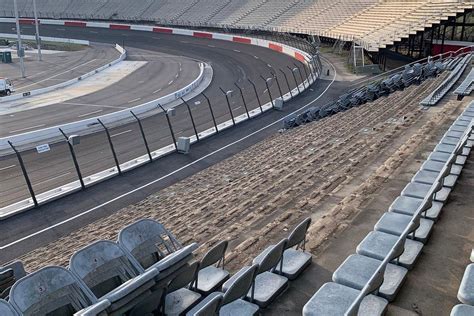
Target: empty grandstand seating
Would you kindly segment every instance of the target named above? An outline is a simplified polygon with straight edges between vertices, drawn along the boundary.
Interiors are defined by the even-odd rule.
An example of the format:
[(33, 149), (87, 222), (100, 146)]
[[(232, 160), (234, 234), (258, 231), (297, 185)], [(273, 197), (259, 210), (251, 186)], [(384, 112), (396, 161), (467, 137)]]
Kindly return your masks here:
[(470, 95), (472, 92), (474, 88), (474, 69), (471, 69), (470, 73), (468, 75), (463, 81), (456, 89), (454, 93), (458, 95), (458, 99), (462, 99), (463, 96)]
[[(318, 35), (339, 39), (354, 41), (369, 51), (375, 51), (408, 36), (447, 19), (474, 6), (471, 1), (445, 0), (415, 0), (411, 1), (391, 0), (340, 0), (335, 2), (330, 0), (220, 0), (216, 1), (206, 0), (161, 0), (157, 1), (147, 0), (131, 1), (123, 0), (106, 0), (102, 1), (84, 0), (64, 0), (56, 1), (49, 0), (38, 2), (39, 17), (64, 18), (153, 21), (165, 24), (260, 29)], [(33, 16), (32, 0), (18, 0), (18, 7), (22, 16), (29, 17)], [(8, 1), (0, 11), (6, 16), (13, 16), (13, 5)]]
[[(382, 217), (373, 229), (357, 247), (357, 254), (350, 255), (335, 271), (332, 278), (333, 282), (324, 284), (305, 305), (302, 315), (318, 315), (322, 314), (339, 315), (383, 315), (388, 301), (394, 300), (398, 291), (402, 286), (408, 272), (407, 268), (412, 268), (426, 241), (440, 211), (460, 173), (474, 142), (474, 100), (450, 127), (421, 168), (387, 212)], [(466, 270), (458, 295), (461, 302), (473, 305), (473, 267), (472, 263)], [(458, 305), (453, 310), (453, 315), (468, 315), (471, 311), (470, 306)], [(434, 206), (438, 210), (430, 212), (431, 220), (426, 216)]]

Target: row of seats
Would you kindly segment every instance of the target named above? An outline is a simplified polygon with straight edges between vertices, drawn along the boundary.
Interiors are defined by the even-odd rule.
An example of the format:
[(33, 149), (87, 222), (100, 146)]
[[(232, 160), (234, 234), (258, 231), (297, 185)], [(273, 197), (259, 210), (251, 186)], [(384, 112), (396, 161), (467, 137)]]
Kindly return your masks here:
[[(121, 230), (117, 242), (101, 240), (87, 246), (72, 255), (67, 269), (59, 266), (49, 266), (22, 277), (14, 283), (9, 291), (8, 300), (1, 303), (3, 310), (10, 310), (10, 313), (0, 313), (0, 315), (71, 315), (77, 312), (77, 315), (121, 315), (126, 312), (130, 315), (146, 315), (160, 307), (161, 298), (176, 281), (183, 272), (188, 270), (190, 266), (188, 262), (193, 258), (193, 251), (198, 248), (196, 243), (183, 247), (175, 237), (158, 222), (144, 219), (130, 225)], [(12, 269), (3, 269), (11, 273)]]
[(467, 266), (463, 276), (457, 296), (460, 302), (464, 304), (459, 304), (454, 307), (451, 312), (450, 316), (467, 316), (474, 315), (474, 248), (471, 253), (471, 263)]
[[(414, 0), (410, 1), (348, 0), (291, 0), (213, 0), (141, 0), (137, 1), (119, 0), (106, 0), (102, 1), (88, 0), (46, 0), (38, 2), (39, 17), (60, 18), (136, 20), (157, 22), (163, 24), (260, 29), (326, 36), (337, 39), (355, 40), (367, 50), (375, 51), (408, 36), (447, 19), (474, 7), (473, 2), (466, 0)], [(33, 16), (33, 0), (17, 0), (20, 14), (26, 16)], [(6, 15), (13, 15), (13, 4), (8, 1), (0, 10)]]
[(454, 92), (454, 94), (458, 95), (458, 100), (462, 100), (463, 97), (471, 94), (474, 89), (474, 69), (471, 69), (470, 73), (468, 75), (463, 81), (456, 89)]
[(207, 252), (200, 261), (191, 262), (197, 243), (183, 247), (175, 237), (158, 222), (145, 219), (130, 225), (121, 230), (117, 242), (102, 240), (97, 241), (79, 250), (72, 255), (68, 268), (49, 266), (27, 275), (19, 261), (0, 269), (0, 287), (9, 292), (0, 299), (0, 316), (30, 315), (71, 315), (82, 316), (105, 315), (151, 315), (155, 314), (172, 315), (256, 315), (260, 308), (265, 308), (288, 287), (288, 280), (294, 280), (311, 262), (311, 255), (304, 250), (307, 229), (312, 221), (308, 218), (298, 225), (287, 238), (269, 247), (253, 260), (252, 265), (243, 268), (231, 277), (225, 266), (225, 253), (228, 246), (227, 241), (220, 242)]
[(335, 271), (330, 282), (323, 285), (304, 306), (303, 315), (383, 315), (389, 302), (393, 301), (403, 284), (408, 272), (414, 265), (430, 235), (431, 231), (459, 176), (474, 143), (474, 100), (452, 125), (412, 179), (375, 225), (373, 230), (357, 246), (356, 253), (349, 256)]
[(451, 73), (436, 89), (420, 102), (421, 105), (428, 106), (434, 106), (443, 98), (459, 79), (464, 72), (466, 68), (471, 62), (473, 54), (468, 52), (459, 62)]

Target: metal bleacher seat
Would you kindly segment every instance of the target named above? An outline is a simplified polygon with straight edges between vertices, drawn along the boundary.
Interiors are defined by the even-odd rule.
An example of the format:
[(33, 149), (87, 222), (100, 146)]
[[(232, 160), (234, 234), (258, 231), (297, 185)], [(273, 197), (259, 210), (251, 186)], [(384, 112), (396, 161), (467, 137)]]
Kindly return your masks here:
[[(234, 316), (232, 315), (247, 316), (256, 315), (259, 310), (259, 306), (252, 303), (253, 299), (252, 295), (256, 276), (258, 272), (258, 265), (256, 264), (252, 266), (247, 266), (243, 268), (223, 284), (223, 292), (214, 292), (203, 299), (200, 303), (195, 306), (186, 314), (187, 316), (208, 315), (213, 315), (211, 314), (200, 314), (203, 308), (218, 297), (222, 297), (221, 305), (218, 308), (218, 315), (225, 316)], [(248, 294), (251, 293), (249, 301), (243, 299), (248, 295)]]
[(180, 271), (179, 275), (175, 276), (169, 283), (166, 288), (166, 292), (163, 307), (164, 315), (181, 315), (185, 313), (195, 305), (201, 299), (201, 295), (193, 290), (199, 265), (198, 261), (188, 265), (187, 265)]
[[(70, 259), (69, 269), (79, 278), (85, 283), (99, 300), (107, 300), (112, 304), (106, 308), (109, 315), (120, 315), (126, 312), (133, 310), (134, 307), (139, 305), (146, 296), (151, 293), (155, 284), (155, 280), (159, 273), (157, 269), (151, 269), (145, 272), (142, 268), (140, 271), (139, 265), (131, 255), (124, 250), (117, 244), (111, 241), (100, 240), (93, 243), (77, 251)], [(150, 306), (149, 311), (157, 309), (159, 305), (159, 299), (154, 306)]]
[(97, 299), (87, 286), (69, 270), (62, 267), (54, 266), (50, 266), (41, 269), (26, 276), (16, 282), (11, 289), (9, 301), (19, 313), (26, 316), (47, 315), (71, 315), (93, 304), (97, 303)]
[(202, 294), (206, 295), (219, 289), (225, 281), (229, 278), (230, 274), (225, 268), (225, 253), (228, 245), (228, 241), (222, 241), (216, 245), (206, 253), (200, 262), (198, 274), (196, 280), (196, 290)]
[(13, 306), (6, 301), (2, 299), (0, 299), (0, 315), (5, 316), (19, 316), (18, 312), (13, 308)]
[[(276, 270), (278, 265), (282, 270), (282, 258), (283, 252), (288, 241), (287, 239), (283, 239), (277, 244), (273, 246), (268, 250), (266, 250), (257, 256), (252, 263), (259, 265), (254, 287), (254, 300), (256, 304), (263, 308), (267, 307), (275, 298), (288, 288), (288, 278), (279, 274)], [(251, 300), (251, 292), (246, 297)]]
[(193, 251), (199, 246), (195, 243), (183, 247), (173, 234), (167, 230), (163, 225), (156, 221), (148, 219), (142, 219), (122, 229), (119, 234), (118, 241), (119, 245), (131, 253), (136, 260), (145, 271), (152, 269), (156, 269), (160, 272), (159, 276), (160, 280), (158, 284), (167, 284), (184, 265), (193, 258)]
[(7, 299), (11, 288), (14, 283), (21, 278), (26, 275), (23, 265), (21, 261), (16, 261), (0, 268), (0, 299)]

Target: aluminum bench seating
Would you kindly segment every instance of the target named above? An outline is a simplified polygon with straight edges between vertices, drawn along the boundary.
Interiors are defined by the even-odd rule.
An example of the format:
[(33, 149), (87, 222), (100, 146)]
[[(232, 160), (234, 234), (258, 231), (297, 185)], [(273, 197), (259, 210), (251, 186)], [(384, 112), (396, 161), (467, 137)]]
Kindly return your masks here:
[(228, 241), (222, 241), (207, 252), (201, 260), (195, 286), (197, 291), (205, 296), (210, 293), (219, 290), (223, 283), (229, 278), (230, 274), (225, 268), (225, 253), (228, 246)]
[[(221, 305), (218, 308), (218, 315), (224, 316), (234, 316), (232, 315), (247, 316), (256, 315), (259, 310), (259, 306), (253, 303), (253, 292), (255, 280), (258, 272), (258, 264), (244, 267), (223, 284), (223, 292), (214, 292), (209, 295), (189, 311), (187, 312), (186, 316), (197, 316), (200, 311), (213, 300), (214, 300), (218, 297), (222, 297)], [(251, 293), (250, 298), (245, 300), (249, 292)]]
[(196, 305), (201, 298), (201, 294), (197, 292), (193, 291), (199, 266), (199, 262), (195, 262), (185, 266), (185, 268), (181, 270), (179, 274), (172, 279), (167, 285), (163, 303), (162, 304), (162, 308), (164, 315), (182, 315), (184, 314), (195, 305)]
[(71, 315), (93, 304), (97, 303), (97, 299), (87, 286), (69, 270), (62, 267), (50, 266), (41, 269), (26, 276), (16, 282), (11, 289), (9, 301), (20, 314), (27, 316), (33, 316), (50, 314), (53, 315)]
[(183, 247), (173, 234), (167, 230), (163, 225), (156, 221), (148, 219), (143, 219), (123, 228), (119, 233), (118, 241), (119, 245), (131, 253), (136, 260), (145, 271), (152, 269), (156, 269), (160, 272), (159, 277), (160, 280), (157, 285), (167, 284), (181, 268), (193, 258), (193, 251), (197, 249), (198, 245), (194, 243)]
[(0, 299), (0, 315), (5, 316), (19, 316), (19, 314), (13, 307), (13, 306), (6, 301), (2, 299)]
[(463, 304), (459, 304), (455, 306), (454, 306), (450, 314), (450, 316), (470, 316), (474, 315), (474, 306)]
[[(280, 266), (280, 270), (281, 272), (283, 262), (282, 257), (285, 247), (288, 241), (287, 239), (283, 239), (277, 244), (271, 247), (271, 249), (263, 252), (254, 259), (252, 263), (255, 264), (259, 264), (254, 286), (252, 290), (253, 294), (253, 300), (256, 304), (262, 308), (266, 307), (275, 299), (288, 288), (288, 278), (279, 274), (276, 270), (278, 265)], [(252, 299), (252, 293), (247, 293), (247, 299)]]
[[(99, 240), (85, 247), (74, 253), (70, 260), (69, 269), (89, 287), (96, 297), (100, 300), (107, 299), (111, 304), (107, 309), (107, 314), (120, 315), (131, 310), (140, 303), (143, 297), (150, 293), (155, 284), (155, 279), (159, 273), (157, 269), (151, 269), (147, 271), (140, 270), (134, 258), (117, 244), (111, 241)], [(158, 308), (158, 304), (150, 308), (150, 312)]]
[(465, 304), (469, 305), (474, 306), (474, 263), (470, 263), (467, 267), (464, 273), (458, 292), (457, 296), (459, 300), (460, 301)]
[[(322, 315), (343, 316), (360, 293), (360, 291), (347, 286), (332, 282), (328, 282), (323, 285), (311, 298), (305, 305), (303, 308), (303, 316), (318, 316)], [(358, 315), (363, 316), (379, 316), (384, 314), (388, 304), (388, 301), (376, 295), (370, 294), (364, 298), (360, 305)]]

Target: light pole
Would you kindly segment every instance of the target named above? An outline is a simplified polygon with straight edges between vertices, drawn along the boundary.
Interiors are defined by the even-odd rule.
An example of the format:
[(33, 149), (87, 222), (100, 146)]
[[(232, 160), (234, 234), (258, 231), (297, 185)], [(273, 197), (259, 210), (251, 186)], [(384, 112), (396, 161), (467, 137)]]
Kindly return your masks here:
[(36, 32), (36, 39), (38, 54), (38, 60), (41, 61), (42, 61), (41, 45), (41, 41), (39, 33), (39, 25), (38, 21), (36, 4), (36, 0), (33, 0), (34, 15)]
[(286, 83), (290, 93), (291, 98), (293, 98), (292, 90), (289, 83), (286, 73), (281, 69), (278, 70), (283, 74), (283, 75), (285, 79)]
[(277, 83), (277, 86), (279, 90), (280, 96), (283, 102), (283, 96), (280, 84), (278, 78), (275, 73), (271, 73), (271, 74)]
[(239, 89), (240, 93), (243, 103), (244, 106), (246, 111), (247, 117), (250, 118), (250, 117), (247, 105), (244, 97), (242, 88), (236, 83), (233, 84)]
[(305, 85), (303, 76), (301, 70), (297, 64), (295, 62), (294, 64), (296, 68), (299, 73), (303, 86), (303, 89), (307, 88), (305, 86)]
[(232, 93), (232, 91), (230, 90), (226, 92), (220, 86), (219, 88), (221, 91), (225, 96), (231, 118), (234, 126), (236, 125), (232, 110), (229, 99), (229, 95), (233, 94)]
[(21, 35), (20, 31), (19, 16), (17, 4), (17, 0), (13, 0), (14, 2), (14, 7), (16, 23), (16, 28), (18, 41), (17, 44), (17, 53), (20, 60), (20, 63), (21, 75), (24, 79), (25, 77), (25, 70), (23, 57), (24, 53), (22, 46)]

